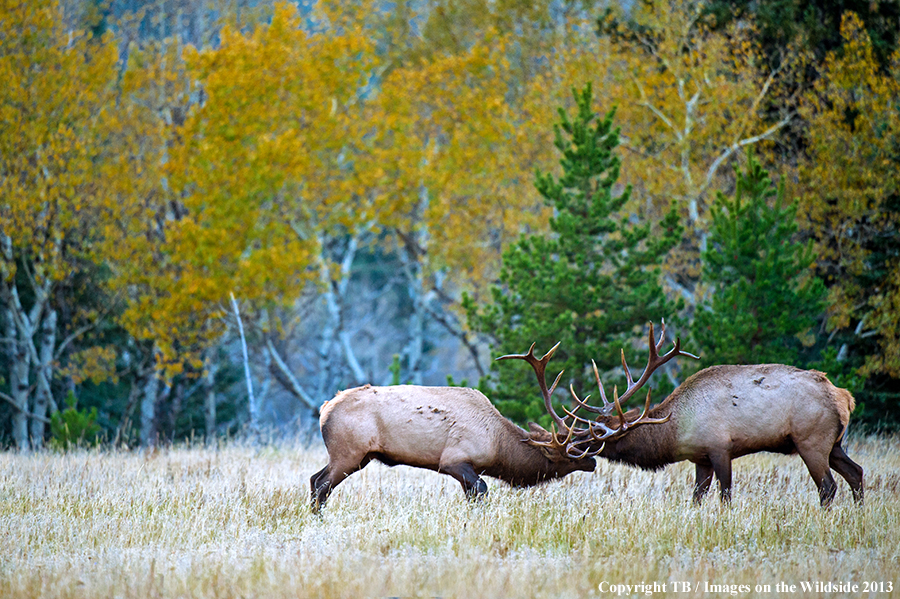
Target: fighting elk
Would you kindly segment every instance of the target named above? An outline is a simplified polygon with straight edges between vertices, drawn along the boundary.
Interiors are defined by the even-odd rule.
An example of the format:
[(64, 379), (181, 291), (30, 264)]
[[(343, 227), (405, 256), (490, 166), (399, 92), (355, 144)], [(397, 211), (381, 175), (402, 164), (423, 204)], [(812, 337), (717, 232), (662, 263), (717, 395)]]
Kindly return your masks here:
[[(719, 482), (722, 501), (729, 501), (731, 494), (731, 460), (749, 454), (764, 451), (788, 454), (799, 453), (818, 489), (821, 505), (829, 506), (836, 494), (836, 485), (830, 469), (837, 471), (850, 485), (854, 500), (863, 501), (863, 469), (846, 455), (841, 445), (855, 401), (849, 391), (834, 386), (823, 373), (779, 364), (714, 366), (702, 370), (690, 377), (659, 405), (651, 408), (649, 390), (644, 408), (635, 423), (657, 423), (651, 427), (633, 428), (631, 418), (637, 415), (637, 408), (623, 413), (621, 403), (644, 384), (652, 371), (676, 356), (697, 357), (680, 350), (680, 343), (663, 356), (658, 355), (665, 339), (665, 322), (658, 343), (654, 343), (654, 330), (651, 322), (649, 337), (650, 356), (647, 367), (637, 382), (633, 381), (622, 351), (622, 362), (628, 386), (621, 398), (614, 389), (614, 402), (608, 401), (595, 364), (594, 370), (603, 407), (595, 407), (578, 398), (570, 385), (574, 409), (563, 409), (567, 417), (561, 418), (553, 408), (551, 396), (560, 378), (548, 389), (543, 371), (558, 344), (540, 359), (535, 358), (532, 347), (527, 354), (503, 356), (497, 359), (523, 359), (534, 369), (547, 409), (559, 430), (553, 431), (548, 441), (531, 441), (575, 459), (598, 456), (646, 469), (659, 469), (671, 463), (688, 460), (697, 465), (693, 499), (698, 504), (708, 491), (714, 473)], [(596, 415), (593, 419), (576, 415), (580, 409)]]
[(329, 456), (328, 465), (310, 478), (312, 511), (318, 511), (338, 484), (374, 459), (390, 466), (405, 465), (428, 469), (451, 476), (460, 483), (468, 497), (476, 498), (488, 492), (481, 475), (496, 477), (514, 486), (527, 487), (577, 471), (594, 471), (594, 458), (574, 459), (548, 443), (551, 434), (533, 423), (530, 431), (525, 431), (504, 418), (483, 394), (474, 389), (454, 387), (392, 386), (365, 386), (340, 392), (323, 406), (320, 418), (321, 431)]

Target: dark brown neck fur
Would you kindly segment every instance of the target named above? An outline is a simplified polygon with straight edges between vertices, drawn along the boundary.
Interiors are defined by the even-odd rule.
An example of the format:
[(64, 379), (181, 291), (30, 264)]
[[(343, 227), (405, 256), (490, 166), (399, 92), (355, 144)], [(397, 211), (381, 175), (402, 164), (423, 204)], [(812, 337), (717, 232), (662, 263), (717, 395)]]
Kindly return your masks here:
[[(674, 415), (666, 423), (641, 425), (626, 434), (618, 440), (607, 442), (604, 448), (599, 455), (604, 458), (649, 470), (656, 470), (676, 461), (675, 452), (677, 424)], [(650, 410), (648, 414), (649, 418), (661, 418), (671, 413), (674, 406), (673, 396), (669, 396), (665, 401)], [(640, 414), (639, 408), (626, 412), (626, 420), (636, 419)], [(612, 417), (607, 421), (610, 426), (618, 426), (618, 417)]]
[(578, 470), (593, 471), (595, 464), (594, 459), (550, 461), (539, 448), (524, 442), (528, 437), (528, 433), (509, 422), (510, 427), (516, 429), (516, 435), (505, 435), (502, 447), (498, 449), (498, 459), (495, 465), (484, 469), (483, 474), (497, 478), (513, 486), (528, 487), (561, 477)]

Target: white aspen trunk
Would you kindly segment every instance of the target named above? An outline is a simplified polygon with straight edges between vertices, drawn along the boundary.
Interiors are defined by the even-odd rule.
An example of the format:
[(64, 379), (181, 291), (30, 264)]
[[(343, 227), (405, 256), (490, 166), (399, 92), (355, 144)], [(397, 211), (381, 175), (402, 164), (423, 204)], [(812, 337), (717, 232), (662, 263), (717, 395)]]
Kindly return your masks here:
[[(408, 362), (408, 379), (412, 384), (421, 385), (423, 381), (424, 340), (428, 315), (427, 310), (428, 299), (424, 287), (424, 273), (423, 262), (427, 254), (429, 236), (424, 216), (430, 201), (430, 195), (426, 184), (421, 184), (418, 211), (420, 220), (419, 226), (411, 231), (409, 238), (405, 239), (406, 244), (405, 253), (402, 249), (399, 253), (404, 264), (404, 270), (407, 280), (407, 289), (413, 304), (413, 313), (410, 320), (409, 339), (404, 349)], [(434, 150), (436, 153), (438, 145), (436, 141)]]
[(10, 400), (15, 409), (12, 418), (12, 434), (15, 445), (21, 452), (30, 450), (27, 419), (28, 403), (28, 376), (30, 363), (28, 351), (19, 338), (20, 330), (17, 321), (18, 302), (14, 300), (13, 292), (15, 284), (13, 271), (14, 259), (11, 238), (0, 231), (0, 252), (2, 252), (0, 268), (0, 298), (5, 306), (4, 315), (6, 319), (6, 341), (5, 345), (9, 363)]
[(339, 335), (341, 346), (342, 347), (346, 362), (349, 367), (355, 381), (357, 385), (362, 385), (369, 381), (364, 370), (358, 360), (352, 347), (350, 334), (347, 330), (342, 330)]
[(246, 384), (248, 392), (248, 405), (249, 425), (252, 433), (258, 432), (258, 405), (254, 394), (251, 374), (249, 362), (249, 355), (238, 305), (233, 293), (231, 295), (231, 301), (237, 322), (241, 344), (244, 367)]
[(34, 416), (31, 420), (31, 441), (34, 447), (38, 448), (42, 446), (45, 432), (45, 423), (48, 410), (54, 411), (55, 405), (52, 396), (51, 384), (53, 373), (53, 359), (56, 340), (57, 310), (50, 308), (42, 322), (38, 355), (39, 362), (36, 366), (37, 387), (33, 412)]
[(122, 415), (117, 426), (115, 436), (113, 440), (113, 447), (118, 447), (120, 442), (127, 440), (131, 428), (132, 416), (133, 411), (142, 393), (141, 387), (137, 384), (133, 384), (129, 391), (129, 397)]
[(140, 443), (142, 447), (154, 447), (157, 441), (156, 426), (156, 412), (159, 389), (159, 375), (156, 368), (157, 356), (157, 350), (154, 345), (142, 392), (140, 403)]
[(426, 300), (423, 292), (422, 267), (415, 248), (407, 246), (406, 248), (399, 248), (399, 254), (403, 263), (407, 290), (413, 305), (413, 309), (408, 329), (408, 340), (403, 351), (407, 358), (407, 380), (412, 384), (421, 385), (423, 380), (422, 365), (424, 350), (424, 341), (426, 321)]
[(321, 338), (317, 352), (319, 365), (318, 372), (318, 378), (316, 386), (316, 398), (321, 401), (329, 396), (329, 387), (334, 379), (335, 361), (332, 350), (337, 334), (339, 315), (332, 308), (336, 305), (333, 299), (334, 292), (330, 284), (327, 284), (326, 290), (323, 295), (326, 308), (326, 316), (321, 333)]
[[(336, 295), (336, 285), (331, 277), (328, 259), (323, 255), (319, 255), (319, 262), (320, 279), (325, 290), (322, 296), (325, 303), (326, 317), (322, 328), (321, 339), (318, 350), (319, 374), (316, 389), (316, 399), (320, 403), (331, 396), (329, 387), (334, 383), (337, 366), (333, 350), (335, 345), (340, 325), (340, 312)], [(325, 252), (325, 240), (320, 241), (321, 252)]]
[(341, 348), (344, 354), (345, 362), (352, 374), (356, 384), (361, 385), (367, 382), (367, 377), (352, 348), (350, 332), (346, 330), (346, 323), (345, 312), (347, 296), (351, 275), (352, 265), (356, 255), (362, 233), (356, 233), (349, 240), (341, 264), (340, 277), (337, 283), (337, 293), (332, 295), (332, 300), (336, 302), (335, 308), (338, 316), (338, 336)]
[(409, 332), (410, 336), (406, 349), (408, 359), (409, 377), (410, 382), (415, 385), (422, 385), (423, 381), (422, 364), (423, 360), (425, 328), (424, 299), (421, 286), (421, 279), (409, 281), (409, 292), (413, 300), (414, 309), (410, 322)]
[[(272, 372), (271, 357), (267, 352), (263, 352), (263, 359), (265, 366), (266, 377), (260, 379), (258, 386), (259, 392), (254, 394), (257, 407), (257, 416), (258, 420), (262, 419), (271, 388), (272, 378), (273, 380)], [(271, 409), (271, 404), (269, 404), (270, 412), (273, 416), (274, 414)]]
[[(30, 450), (27, 411), (28, 413), (28, 375), (30, 363), (29, 354), (19, 339), (19, 330), (15, 323), (14, 309), (11, 303), (7, 303), (6, 318), (7, 355), (10, 363), (9, 371), (10, 395), (16, 409), (12, 416), (12, 435), (16, 446), (21, 452)], [(3, 294), (8, 297), (8, 292)]]
[(217, 426), (215, 380), (215, 375), (218, 369), (218, 364), (214, 362), (211, 356), (213, 352), (210, 350), (207, 355), (205, 367), (204, 386), (205, 391), (204, 402), (205, 430), (205, 435), (207, 442), (214, 440), (216, 435)]

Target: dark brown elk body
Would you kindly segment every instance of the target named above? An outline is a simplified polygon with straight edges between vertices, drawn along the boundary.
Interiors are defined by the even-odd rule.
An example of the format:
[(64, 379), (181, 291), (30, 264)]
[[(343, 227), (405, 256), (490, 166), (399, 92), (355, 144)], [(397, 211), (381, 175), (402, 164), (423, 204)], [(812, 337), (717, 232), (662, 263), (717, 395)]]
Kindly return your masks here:
[[(834, 386), (823, 373), (780, 364), (715, 366), (704, 369), (689, 378), (660, 404), (650, 409), (650, 394), (639, 417), (637, 409), (623, 413), (620, 403), (641, 387), (656, 368), (679, 355), (696, 357), (681, 351), (679, 341), (666, 355), (659, 355), (665, 336), (665, 324), (658, 343), (650, 324), (648, 365), (639, 379), (634, 381), (622, 356), (628, 387), (620, 399), (616, 392), (613, 404), (608, 401), (595, 366), (602, 406), (592, 406), (579, 399), (572, 389), (573, 410), (565, 410), (565, 419), (555, 412), (551, 399), (556, 382), (548, 389), (544, 374), (546, 365), (555, 348), (538, 361), (533, 355), (533, 347), (528, 354), (505, 356), (501, 359), (522, 358), (534, 368), (548, 412), (561, 430), (551, 436), (550, 446), (576, 458), (595, 455), (647, 469), (659, 469), (670, 463), (688, 460), (696, 464), (694, 502), (699, 502), (709, 489), (713, 475), (719, 480), (722, 499), (727, 501), (731, 494), (731, 460), (744, 455), (765, 451), (800, 455), (818, 488), (821, 504), (828, 506), (836, 494), (836, 485), (830, 469), (839, 473), (849, 484), (856, 502), (863, 501), (863, 469), (847, 456), (841, 446), (855, 402), (849, 391)], [(631, 428), (630, 422), (656, 423), (652, 426)], [(579, 409), (594, 414), (593, 418), (578, 415)]]
[(496, 477), (514, 486), (530, 486), (577, 471), (594, 471), (594, 458), (574, 460), (553, 449), (529, 444), (528, 440), (547, 441), (551, 434), (535, 424), (530, 431), (525, 431), (504, 418), (483, 394), (473, 389), (454, 387), (391, 386), (379, 387), (367, 385), (342, 392), (323, 406), (320, 418), (321, 431), (329, 456), (329, 464), (310, 479), (313, 510), (317, 511), (324, 504), (332, 490), (348, 476), (362, 468), (374, 459), (391, 466), (400, 464), (433, 470), (450, 476), (459, 481), (468, 497), (476, 497), (488, 491), (481, 475)]
[[(650, 428), (637, 428), (614, 440), (608, 441), (598, 456), (648, 469), (660, 468), (670, 463), (686, 460), (696, 463), (695, 501), (699, 502), (708, 490), (714, 473), (719, 481), (722, 499), (729, 500), (732, 479), (731, 460), (755, 452), (799, 453), (818, 489), (821, 503), (828, 506), (835, 496), (836, 485), (830, 470), (834, 469), (848, 482), (857, 501), (863, 500), (863, 469), (846, 455), (840, 446), (855, 402), (850, 392), (833, 385), (823, 373), (778, 364), (740, 366), (728, 365), (707, 368), (690, 377), (663, 402), (649, 411), (649, 417), (660, 419), (668, 417), (668, 421)], [(608, 417), (614, 423), (616, 416)]]

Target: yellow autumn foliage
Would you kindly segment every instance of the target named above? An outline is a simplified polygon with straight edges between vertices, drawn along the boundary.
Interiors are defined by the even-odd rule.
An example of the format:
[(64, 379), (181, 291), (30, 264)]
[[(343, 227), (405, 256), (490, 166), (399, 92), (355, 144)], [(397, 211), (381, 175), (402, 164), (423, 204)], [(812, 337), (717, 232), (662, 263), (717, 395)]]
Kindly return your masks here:
[(841, 51), (829, 53), (821, 68), (821, 77), (806, 97), (802, 108), (809, 140), (807, 156), (799, 168), (800, 183), (804, 189), (801, 205), (808, 227), (818, 238), (821, 266), (830, 274), (831, 298), (830, 327), (838, 329), (857, 326), (859, 335), (878, 333), (883, 354), (869, 357), (865, 370), (900, 377), (900, 328), (896, 316), (900, 300), (900, 259), (894, 257), (887, 260), (883, 277), (872, 285), (864, 284), (862, 275), (872, 277), (873, 258), (878, 238), (898, 230), (898, 211), (885, 209), (886, 201), (895, 197), (900, 189), (896, 153), (900, 137), (900, 118), (897, 108), (900, 97), (900, 54), (896, 54), (887, 72), (880, 70), (874, 58), (872, 44), (859, 18), (848, 12), (842, 22), (843, 45)]
[[(440, 272), (459, 286), (478, 288), (495, 279), (501, 250), (521, 232), (544, 229), (549, 213), (533, 187), (534, 172), (557, 169), (552, 137), (557, 107), (571, 106), (571, 90), (592, 82), (601, 114), (616, 106), (621, 133), (622, 182), (635, 188), (628, 211), (656, 218), (675, 201), (689, 226), (686, 250), (670, 265), (689, 287), (696, 282), (696, 259), (706, 231), (708, 203), (715, 190), (729, 187), (731, 167), (746, 147), (773, 141), (800, 116), (809, 123), (809, 158), (799, 171), (809, 225), (828, 231), (821, 254), (852, 273), (864, 268), (867, 251), (853, 236), (862, 224), (886, 226), (880, 204), (897, 189), (892, 150), (896, 140), (900, 71), (878, 72), (863, 27), (852, 16), (845, 19), (845, 49), (826, 58), (816, 89), (800, 105), (792, 93), (809, 58), (787, 48), (773, 71), (755, 43), (753, 24), (743, 20), (722, 31), (704, 16), (704, 3), (651, 0), (608, 15), (597, 36), (598, 4), (477, 0), (379, 4), (367, 0), (323, 2), (301, 16), (293, 3), (267, 4), (252, 15), (222, 12), (214, 43), (196, 49), (174, 35), (119, 48), (110, 34), (98, 41), (64, 27), (58, 3), (2, 1), (0, 63), (0, 229), (38, 277), (60, 282), (72, 273), (72, 256), (110, 265), (109, 288), (127, 301), (121, 321), (135, 338), (155, 344), (169, 364), (185, 359), (224, 329), (229, 294), (255, 308), (290, 303), (326, 270), (320, 239), (362, 231), (393, 232), (414, 246), (425, 276)], [(900, 334), (892, 317), (900, 290), (900, 270), (894, 269), (879, 294), (866, 295), (851, 284), (834, 286), (833, 326), (846, 327), (865, 299), (866, 325), (889, 338), (883, 360), (870, 367), (900, 374)], [(22, 262), (5, 257), (2, 276), (12, 277)]]
[[(71, 274), (75, 256), (90, 256), (94, 250), (86, 240), (102, 225), (105, 217), (119, 212), (119, 197), (104, 174), (120, 166), (111, 145), (116, 122), (108, 107), (114, 103), (117, 53), (110, 36), (97, 41), (82, 33), (65, 31), (58, 2), (31, 3), (3, 0), (0, 9), (0, 108), (0, 232), (8, 238), (38, 281), (60, 281)], [(3, 277), (13, 277), (19, 263), (7, 256), (0, 263)]]

